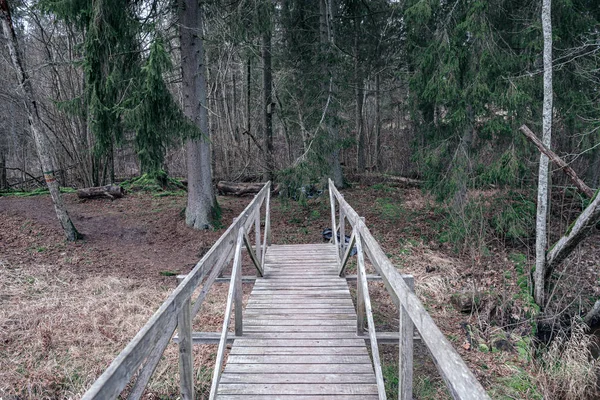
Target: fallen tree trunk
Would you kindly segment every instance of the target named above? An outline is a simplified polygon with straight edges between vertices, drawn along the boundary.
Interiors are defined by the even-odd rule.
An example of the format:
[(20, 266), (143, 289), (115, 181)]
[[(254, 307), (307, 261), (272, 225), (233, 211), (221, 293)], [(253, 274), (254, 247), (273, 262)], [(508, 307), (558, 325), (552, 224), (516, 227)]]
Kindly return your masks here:
[(404, 187), (415, 188), (422, 187), (423, 181), (416, 179), (406, 177), (390, 175), (381, 173), (367, 173), (358, 175), (358, 176), (362, 183), (371, 184), (380, 182), (384, 182), (388, 183), (392, 185), (396, 185)]
[(77, 190), (77, 194), (79, 198), (89, 199), (100, 198), (109, 198), (112, 200), (123, 197), (125, 193), (124, 189), (120, 186), (116, 185), (105, 185), (107, 186), (85, 188)]
[(547, 269), (545, 275), (547, 279), (555, 267), (561, 262), (575, 249), (579, 242), (589, 235), (593, 227), (600, 222), (600, 197), (596, 194), (591, 203), (586, 207), (567, 232), (566, 234), (561, 237), (547, 253), (546, 258)]
[[(217, 184), (217, 189), (221, 195), (230, 195), (241, 196), (249, 194), (256, 194), (264, 187), (265, 183), (248, 183), (220, 181)], [(280, 189), (279, 185), (275, 185), (270, 193), (277, 194)]]

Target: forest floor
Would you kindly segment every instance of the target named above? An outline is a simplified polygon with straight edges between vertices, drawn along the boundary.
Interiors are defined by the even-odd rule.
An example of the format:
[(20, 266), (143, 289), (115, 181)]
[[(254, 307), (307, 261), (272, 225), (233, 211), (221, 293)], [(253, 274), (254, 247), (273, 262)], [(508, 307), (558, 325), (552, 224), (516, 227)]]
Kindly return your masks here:
[[(121, 199), (81, 201), (73, 194), (65, 195), (70, 214), (85, 239), (74, 243), (65, 242), (48, 195), (24, 197), (8, 196), (0, 199), (0, 399), (78, 398), (103, 371), (148, 319), (176, 285), (174, 274), (187, 273), (225, 230), (196, 231), (186, 228), (182, 214), (186, 199), (183, 194), (163, 193), (132, 193)], [(541, 399), (543, 380), (533, 358), (530, 343), (532, 337), (531, 304), (525, 289), (531, 263), (527, 256), (527, 248), (509, 249), (499, 241), (487, 242), (484, 250), (458, 253), (441, 236), (441, 216), (434, 203), (418, 189), (407, 189), (378, 184), (370, 186), (356, 186), (343, 191), (346, 199), (361, 215), (392, 261), (401, 272), (414, 275), (417, 294), (436, 322), (493, 398)], [(330, 226), (329, 202), (326, 194), (302, 204), (276, 199), (272, 201), (273, 244), (322, 242), (321, 230)], [(415, 399), (437, 399), (450, 398), (425, 349), (416, 345)], [(147, 398), (173, 398), (178, 391), (176, 346), (169, 346), (149, 387)], [(196, 330), (217, 331), (221, 329), (227, 286), (216, 284), (193, 325)], [(371, 281), (370, 285), (378, 331), (397, 331), (397, 312), (381, 283)], [(203, 345), (194, 348), (196, 378), (200, 399), (209, 386), (217, 346)], [(390, 396), (397, 382), (397, 346), (382, 346), (385, 374)], [(219, 197), (225, 227), (242, 211), (251, 198)], [(480, 303), (474, 312), (462, 313), (452, 306), (452, 296), (459, 292), (474, 293)], [(588, 274), (598, 276), (600, 250), (597, 236), (584, 244), (584, 256), (592, 261)], [(596, 277), (586, 290), (590, 296), (600, 294)], [(246, 261), (244, 275), (254, 274), (250, 264)], [(251, 289), (251, 284), (243, 286), (246, 299)]]

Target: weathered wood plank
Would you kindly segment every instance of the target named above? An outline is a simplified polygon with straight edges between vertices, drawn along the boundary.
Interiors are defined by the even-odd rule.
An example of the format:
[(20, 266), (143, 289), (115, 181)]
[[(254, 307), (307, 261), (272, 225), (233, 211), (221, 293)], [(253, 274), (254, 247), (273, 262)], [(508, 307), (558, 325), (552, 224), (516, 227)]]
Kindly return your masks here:
[[(285, 347), (242, 347), (234, 346), (229, 354), (234, 355), (369, 355), (365, 347)], [(375, 381), (374, 376), (372, 381)]]
[(290, 347), (351, 347), (356, 346), (361, 347), (365, 346), (364, 340), (358, 339), (341, 339), (337, 340), (333, 339), (252, 339), (244, 337), (235, 341), (235, 346), (248, 347), (252, 347), (256, 346), (263, 347), (281, 347), (285, 346)]
[(234, 364), (280, 364), (284, 363), (289, 364), (368, 364), (372, 362), (371, 361), (368, 355), (300, 355), (293, 354), (289, 355), (229, 355), (227, 365)]
[(327, 384), (323, 383), (321, 384), (246, 384), (242, 385), (236, 384), (221, 384), (219, 390), (219, 394), (233, 394), (256, 395), (260, 394), (277, 395), (296, 395), (300, 394), (321, 395), (348, 394), (371, 395), (377, 393), (377, 386), (374, 384), (346, 384), (342, 385), (336, 384)]
[(263, 339), (288, 339), (292, 340), (299, 339), (354, 339), (358, 336), (353, 332), (248, 332), (242, 337), (246, 338)]
[(355, 326), (356, 324), (355, 320), (334, 320), (312, 319), (308, 316), (304, 319), (296, 319), (292, 320), (286, 319), (278, 319), (262, 318), (246, 319), (244, 323), (246, 327), (255, 326), (262, 326), (266, 325), (277, 326), (287, 326), (285, 325), (294, 326), (300, 325), (331, 326)]
[(222, 384), (227, 383), (268, 383), (285, 383), (289, 384), (300, 383), (309, 383), (313, 384), (324, 383), (342, 384), (347, 383), (365, 383), (376, 384), (373, 374), (324, 374), (304, 373), (302, 374), (228, 374), (221, 379)]
[(289, 399), (312, 400), (366, 400), (377, 399), (377, 395), (352, 395), (348, 394), (340, 395), (249, 395), (229, 394), (224, 395), (219, 395), (219, 400), (274, 400)]
[(311, 373), (324, 374), (330, 373), (335, 374), (355, 374), (353, 373), (363, 374), (368, 373), (373, 374), (373, 369), (371, 363), (365, 364), (290, 364), (284, 363), (282, 364), (228, 364), (225, 369), (224, 374), (235, 373), (274, 373), (278, 374), (297, 373), (304, 373), (309, 370)]

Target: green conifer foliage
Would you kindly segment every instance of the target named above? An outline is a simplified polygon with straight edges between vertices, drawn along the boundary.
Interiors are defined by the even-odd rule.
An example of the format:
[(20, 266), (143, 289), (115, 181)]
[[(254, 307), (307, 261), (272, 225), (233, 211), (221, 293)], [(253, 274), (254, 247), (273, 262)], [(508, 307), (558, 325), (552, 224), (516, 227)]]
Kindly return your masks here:
[(164, 175), (163, 166), (165, 150), (169, 143), (179, 136), (179, 133), (190, 129), (186, 123), (180, 108), (175, 102), (163, 79), (163, 73), (171, 69), (172, 64), (168, 54), (165, 49), (163, 39), (159, 36), (151, 43), (149, 55), (141, 70), (139, 86), (135, 93), (132, 108), (126, 112), (127, 125), (135, 131), (135, 146), (141, 168), (141, 174), (147, 174), (151, 177), (159, 179)]

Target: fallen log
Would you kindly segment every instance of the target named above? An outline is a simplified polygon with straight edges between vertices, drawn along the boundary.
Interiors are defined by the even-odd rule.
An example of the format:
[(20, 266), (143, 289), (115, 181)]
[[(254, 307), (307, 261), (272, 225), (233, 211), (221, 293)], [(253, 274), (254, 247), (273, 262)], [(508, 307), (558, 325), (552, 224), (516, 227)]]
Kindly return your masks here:
[(86, 199), (105, 198), (109, 198), (112, 200), (123, 197), (125, 193), (124, 189), (120, 186), (116, 185), (105, 185), (107, 186), (94, 187), (79, 189), (77, 190), (77, 194), (79, 198)]
[[(241, 196), (251, 194), (256, 194), (264, 187), (265, 183), (249, 183), (235, 182), (219, 181), (217, 184), (217, 189), (221, 195), (230, 195)], [(271, 194), (277, 194), (280, 189), (280, 185), (274, 185)]]

